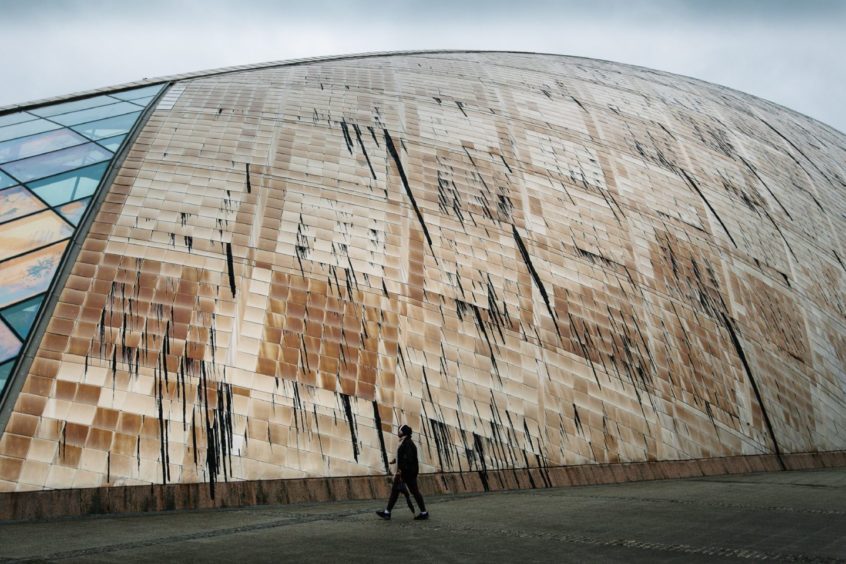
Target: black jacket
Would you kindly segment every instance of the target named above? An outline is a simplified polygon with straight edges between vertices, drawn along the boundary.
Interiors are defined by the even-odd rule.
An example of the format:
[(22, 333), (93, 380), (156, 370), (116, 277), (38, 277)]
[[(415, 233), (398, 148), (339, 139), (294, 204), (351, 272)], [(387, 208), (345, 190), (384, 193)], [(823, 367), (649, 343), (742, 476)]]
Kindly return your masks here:
[(398, 448), (397, 455), (397, 461), (398, 469), (403, 476), (410, 477), (418, 475), (418, 468), (417, 449), (410, 437), (403, 439)]

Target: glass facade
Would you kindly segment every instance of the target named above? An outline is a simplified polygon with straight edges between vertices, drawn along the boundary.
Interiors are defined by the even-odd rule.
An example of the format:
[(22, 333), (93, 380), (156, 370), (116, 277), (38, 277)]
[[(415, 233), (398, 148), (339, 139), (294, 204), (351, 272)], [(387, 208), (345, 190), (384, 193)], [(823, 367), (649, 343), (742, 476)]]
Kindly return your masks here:
[(100, 185), (109, 164), (143, 111), (165, 85), (154, 85), (108, 95), (100, 95), (0, 116), (0, 390), (4, 389), (37, 317), (69, 242)]

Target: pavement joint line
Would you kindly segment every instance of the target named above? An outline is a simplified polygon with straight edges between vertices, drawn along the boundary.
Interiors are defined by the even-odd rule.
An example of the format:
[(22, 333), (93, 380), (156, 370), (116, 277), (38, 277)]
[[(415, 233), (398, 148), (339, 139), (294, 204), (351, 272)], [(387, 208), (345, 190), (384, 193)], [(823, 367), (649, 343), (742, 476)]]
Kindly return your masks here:
[(837, 515), (846, 516), (846, 511), (836, 510), (814, 509), (795, 508), (786, 506), (762, 506), (742, 504), (737, 504), (717, 502), (699, 502), (691, 500), (674, 499), (666, 498), (653, 498), (622, 496), (600, 495), (568, 495), (567, 499), (611, 499), (625, 501), (633, 501), (653, 503), (662, 503), (701, 506), (762, 511), (788, 512), (827, 515)]
[(788, 486), (835, 489), (843, 489), (843, 486), (839, 485), (832, 485), (805, 483), (771, 481), (748, 481), (723, 479), (691, 478), (688, 480), (692, 481), (714, 483), (725, 483), (751, 485), (767, 485)]
[[(530, 538), (534, 539), (551, 540), (565, 543), (603, 547), (614, 547), (629, 548), (641, 550), (744, 559), (751, 560), (775, 560), (785, 562), (804, 562), (843, 563), (840, 559), (803, 554), (775, 552), (766, 552), (745, 548), (733, 548), (713, 546), (696, 546), (684, 544), (669, 544), (657, 542), (642, 541), (634, 539), (602, 539), (586, 536), (578, 536), (549, 533), (523, 532), (506, 529), (492, 529), (471, 527), (466, 525), (450, 525), (448, 531), (452, 533), (500, 537)], [(412, 523), (403, 523), (401, 527), (406, 528), (413, 527)], [(436, 530), (441, 530), (439, 526), (429, 528)]]

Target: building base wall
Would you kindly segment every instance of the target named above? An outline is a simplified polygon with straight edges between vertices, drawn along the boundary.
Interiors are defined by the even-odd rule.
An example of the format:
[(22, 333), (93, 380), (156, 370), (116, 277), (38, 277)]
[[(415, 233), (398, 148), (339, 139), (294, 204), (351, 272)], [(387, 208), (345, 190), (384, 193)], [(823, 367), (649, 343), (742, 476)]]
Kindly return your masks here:
[[(186, 510), (387, 498), (390, 492), (390, 476), (362, 476), (275, 480), (247, 481), (216, 483), (213, 494), (209, 483), (109, 487), (0, 493), (0, 521), (42, 520), (85, 515)], [(782, 456), (783, 466), (775, 455), (736, 456), (720, 458), (551, 467), (539, 468), (425, 474), (420, 476), (419, 482), (423, 495), (452, 495), (523, 489), (547, 488), (750, 473), (846, 467), (846, 450), (828, 452), (787, 454)]]

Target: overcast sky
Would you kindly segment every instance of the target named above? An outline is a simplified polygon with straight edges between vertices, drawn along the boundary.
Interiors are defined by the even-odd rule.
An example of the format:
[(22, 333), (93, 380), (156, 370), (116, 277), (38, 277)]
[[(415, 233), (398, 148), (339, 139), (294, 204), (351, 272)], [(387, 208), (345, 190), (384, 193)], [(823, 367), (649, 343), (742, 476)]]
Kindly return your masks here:
[(302, 57), (372, 51), (422, 49), (479, 49), (536, 51), (614, 60), (687, 75), (736, 88), (785, 105), (846, 132), (846, 0), (599, 0), (579, 2), (564, 0), (451, 0), (299, 0), (0, 0), (0, 106), (157, 76), (228, 66)]

